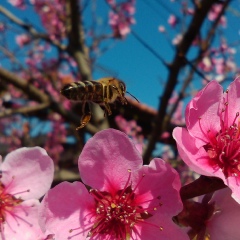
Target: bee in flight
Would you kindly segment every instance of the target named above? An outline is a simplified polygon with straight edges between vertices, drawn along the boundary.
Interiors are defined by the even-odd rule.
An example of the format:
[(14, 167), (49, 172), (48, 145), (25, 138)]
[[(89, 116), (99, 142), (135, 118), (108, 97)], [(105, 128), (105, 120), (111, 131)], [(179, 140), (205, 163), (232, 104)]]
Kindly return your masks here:
[[(91, 118), (91, 114), (90, 109), (86, 113), (85, 106), (87, 104), (89, 104), (89, 102), (93, 102), (103, 106), (106, 115), (111, 115), (112, 113), (109, 103), (113, 103), (116, 101), (120, 101), (122, 105), (127, 104), (127, 100), (125, 97), (126, 90), (126, 86), (124, 82), (112, 77), (107, 77), (94, 81), (83, 81), (75, 82), (65, 85), (60, 91), (62, 95), (71, 100), (79, 101), (83, 103), (82, 108), (82, 112), (83, 114), (81, 118), (80, 126), (75, 129), (77, 130), (83, 128), (89, 122)], [(89, 105), (88, 108), (89, 109)]]

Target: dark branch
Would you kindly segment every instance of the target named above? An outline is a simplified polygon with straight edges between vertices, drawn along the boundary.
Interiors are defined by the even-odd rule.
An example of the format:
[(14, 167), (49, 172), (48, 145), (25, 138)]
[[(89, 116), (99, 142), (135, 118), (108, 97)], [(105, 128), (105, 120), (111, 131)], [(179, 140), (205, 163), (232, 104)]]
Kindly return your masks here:
[[(63, 108), (61, 104), (55, 101), (48, 95), (44, 93), (40, 90), (28, 82), (24, 79), (6, 70), (7, 69), (0, 68), (0, 81), (4, 81), (8, 84), (12, 84), (17, 88), (21, 90), (29, 98), (41, 103), (42, 104), (48, 104), (50, 109), (55, 112), (59, 114), (65, 119), (71, 123), (77, 126), (79, 126), (80, 118), (75, 114)], [(88, 124), (85, 128), (85, 130), (91, 134), (95, 134), (99, 130), (97, 128), (90, 124)]]
[[(181, 43), (180, 43), (175, 55), (174, 59), (172, 63), (169, 67), (169, 75), (167, 81), (165, 90), (161, 98), (161, 101), (159, 105), (158, 114), (154, 122), (153, 128), (149, 140), (147, 147), (143, 155), (144, 164), (148, 164), (153, 150), (154, 150), (157, 140), (163, 131), (164, 132), (167, 128), (170, 120), (166, 113), (169, 100), (172, 94), (177, 83), (178, 76), (180, 71), (186, 64), (185, 59), (190, 47), (191, 47), (192, 43), (197, 36), (208, 13), (211, 8), (216, 1), (214, 0), (203, 0), (195, 7), (195, 13), (191, 21), (188, 29), (184, 35)], [(229, 3), (229, 0), (225, 2)]]

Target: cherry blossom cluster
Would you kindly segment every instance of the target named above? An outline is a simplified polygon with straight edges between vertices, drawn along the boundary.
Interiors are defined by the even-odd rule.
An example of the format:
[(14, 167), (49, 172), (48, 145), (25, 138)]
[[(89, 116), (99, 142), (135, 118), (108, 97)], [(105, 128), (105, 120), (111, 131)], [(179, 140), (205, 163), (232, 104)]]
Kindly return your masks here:
[[(45, 0), (29, 0), (29, 3), (33, 5), (35, 10), (40, 17), (43, 25), (47, 31), (49, 35), (49, 37), (53, 40), (61, 40), (66, 37), (66, 1), (64, 0), (53, 0), (55, 1), (49, 0), (51, 1)], [(22, 10), (25, 10), (27, 6), (27, 1), (25, 0), (8, 0), (9, 3), (15, 7), (16, 7)], [(24, 41), (25, 36), (23, 34), (20, 40), (20, 36), (18, 37), (17, 42), (27, 41), (26, 40), (26, 38)]]
[(52, 131), (49, 131), (48, 135), (47, 133), (47, 139), (45, 143), (44, 148), (49, 154), (54, 161), (55, 163), (56, 166), (58, 162), (63, 151), (64, 151), (63, 144), (64, 143), (66, 142), (66, 137), (67, 133), (66, 132), (66, 127), (64, 126), (64, 122), (60, 115), (56, 113), (53, 113), (49, 118), (49, 120), (51, 120), (52, 127)]
[[(217, 4), (217, 3), (213, 5), (211, 10), (208, 15), (208, 19), (211, 21), (212, 21), (216, 20), (220, 12), (222, 11), (223, 5), (222, 3)], [(221, 16), (220, 20), (220, 24), (225, 27), (226, 27), (227, 21), (225, 16)]]
[(41, 18), (42, 23), (49, 35), (52, 40), (59, 40), (59, 41), (65, 38), (66, 36), (66, 0), (57, 0), (53, 1), (43, 0), (35, 0), (34, 3), (35, 10), (39, 15)]
[(239, 70), (236, 64), (235, 59), (236, 49), (230, 46), (224, 38), (221, 38), (221, 40), (220, 45), (210, 49), (211, 50), (207, 51), (201, 60), (198, 65), (199, 69), (203, 71), (209, 79), (213, 78), (218, 81), (221, 82), (228, 76), (233, 72), (239, 72)]
[(130, 28), (131, 25), (135, 23), (135, 20), (133, 16), (135, 12), (135, 0), (128, 0), (124, 2), (120, 3), (116, 3), (116, 1), (114, 0), (107, 0), (108, 3), (111, 7), (112, 11), (109, 12), (109, 23), (113, 31), (113, 36), (116, 38), (122, 38), (126, 37), (126, 35), (130, 33), (131, 29)]

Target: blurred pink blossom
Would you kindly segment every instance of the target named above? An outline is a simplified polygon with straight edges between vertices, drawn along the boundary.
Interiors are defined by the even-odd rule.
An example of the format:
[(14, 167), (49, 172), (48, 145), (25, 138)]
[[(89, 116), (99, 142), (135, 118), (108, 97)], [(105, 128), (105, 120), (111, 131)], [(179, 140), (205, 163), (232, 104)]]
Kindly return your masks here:
[(52, 125), (52, 131), (49, 131), (48, 135), (47, 133), (47, 138), (44, 147), (45, 150), (49, 152), (49, 154), (52, 158), (53, 159), (55, 164), (57, 164), (64, 149), (62, 144), (66, 142), (66, 128), (64, 124), (64, 122), (60, 115), (56, 113), (55, 113), (51, 115), (50, 118)]
[(49, 33), (50, 37), (53, 41), (57, 40), (60, 41), (64, 38), (66, 37), (66, 21), (65, 23), (66, 17), (66, 9), (65, 0), (50, 1), (46, 0), (35, 0), (34, 5), (35, 10), (40, 16), (43, 25)]
[(114, 3), (116, 2), (110, 1), (109, 4), (113, 9), (114, 10), (109, 12), (109, 23), (113, 31), (113, 33), (114, 37), (118, 38), (122, 38), (126, 37), (127, 34), (130, 33), (130, 26), (135, 23), (135, 18), (134, 20), (133, 16), (135, 12), (135, 0), (134, 2), (133, 0), (128, 2), (117, 4)]
[(166, 30), (164, 26), (159, 26), (158, 30), (160, 31), (158, 32), (165, 32)]
[(20, 9), (25, 9), (26, 8), (25, 1), (23, 0), (8, 0), (8, 1), (11, 5)]
[(183, 35), (182, 34), (178, 34), (173, 38), (172, 43), (174, 45), (179, 45), (183, 38)]
[(175, 27), (177, 23), (177, 19), (175, 15), (171, 14), (168, 19), (168, 22), (171, 27)]
[(202, 70), (206, 72), (211, 72), (213, 69), (213, 64), (211, 58), (208, 56), (206, 56), (202, 58), (198, 65), (198, 67)]
[(134, 120), (128, 121), (120, 115), (119, 115), (115, 117), (116, 124), (118, 125), (119, 129), (125, 133), (130, 137), (132, 138), (133, 142), (134, 142), (136, 147), (141, 154), (143, 149), (144, 143), (144, 137), (141, 133), (142, 130), (140, 126), (138, 126), (136, 121)]
[(0, 32), (3, 32), (5, 30), (5, 26), (4, 23), (0, 22)]
[(30, 38), (29, 35), (25, 34), (20, 34), (22, 35), (17, 35), (16, 38), (16, 43), (21, 47), (25, 45), (30, 42)]
[[(208, 15), (208, 19), (211, 21), (215, 21), (222, 10), (223, 6), (223, 4), (214, 4), (211, 10)], [(220, 24), (225, 27), (226, 25), (226, 20), (225, 16), (221, 16), (220, 20)]]

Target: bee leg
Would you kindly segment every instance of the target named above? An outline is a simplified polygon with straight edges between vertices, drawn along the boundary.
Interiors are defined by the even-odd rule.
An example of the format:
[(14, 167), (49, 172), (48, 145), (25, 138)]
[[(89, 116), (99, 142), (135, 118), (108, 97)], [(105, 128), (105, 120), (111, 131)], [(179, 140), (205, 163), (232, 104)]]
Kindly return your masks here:
[(104, 117), (107, 113), (107, 115), (111, 115), (112, 113), (111, 109), (108, 103), (106, 102), (104, 102), (105, 111), (104, 112)]
[(91, 118), (91, 112), (87, 112), (89, 113), (84, 113), (82, 117), (81, 118), (80, 126), (75, 129), (78, 130), (85, 127), (87, 125)]
[(91, 118), (91, 114), (90, 107), (88, 102), (84, 101), (82, 107), (82, 114), (83, 114), (81, 118), (80, 125), (80, 126), (75, 129), (78, 130), (86, 126), (88, 122), (89, 122)]

